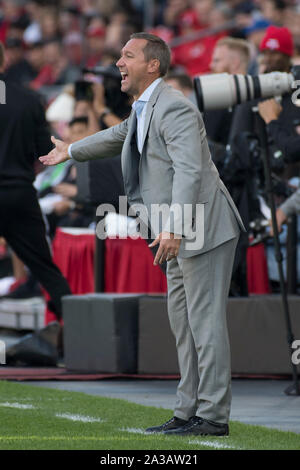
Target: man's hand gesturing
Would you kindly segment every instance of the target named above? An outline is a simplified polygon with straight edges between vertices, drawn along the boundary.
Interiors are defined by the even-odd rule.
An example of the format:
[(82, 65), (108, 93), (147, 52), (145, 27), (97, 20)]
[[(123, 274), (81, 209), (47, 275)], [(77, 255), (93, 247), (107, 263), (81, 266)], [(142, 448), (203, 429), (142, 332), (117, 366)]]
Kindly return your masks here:
[(51, 141), (55, 144), (55, 148), (46, 155), (44, 156), (39, 157), (39, 159), (44, 165), (49, 166), (59, 164), (71, 158), (68, 154), (68, 149), (69, 145), (66, 143), (52, 136)]

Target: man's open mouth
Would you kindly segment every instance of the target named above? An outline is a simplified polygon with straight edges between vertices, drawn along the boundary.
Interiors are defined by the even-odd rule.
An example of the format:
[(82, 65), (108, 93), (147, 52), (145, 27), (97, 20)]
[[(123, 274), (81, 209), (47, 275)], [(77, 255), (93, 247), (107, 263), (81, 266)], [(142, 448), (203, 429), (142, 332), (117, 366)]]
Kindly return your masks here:
[(128, 76), (128, 74), (124, 72), (121, 72), (122, 82), (122, 83), (125, 82)]

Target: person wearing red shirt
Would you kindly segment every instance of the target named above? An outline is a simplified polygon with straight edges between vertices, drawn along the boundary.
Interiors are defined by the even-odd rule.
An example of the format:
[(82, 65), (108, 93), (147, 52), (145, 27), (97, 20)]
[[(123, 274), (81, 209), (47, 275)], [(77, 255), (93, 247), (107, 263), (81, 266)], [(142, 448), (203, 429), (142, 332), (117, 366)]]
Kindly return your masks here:
[[(172, 61), (173, 65), (179, 65), (184, 67), (186, 72), (191, 76), (193, 76), (209, 72), (212, 55), (216, 42), (221, 38), (228, 34), (225, 30), (202, 38), (193, 40), (172, 48)], [(221, 7), (215, 7), (213, 1), (209, 0), (202, 1), (194, 0), (194, 8), (183, 13), (179, 24), (182, 36), (205, 29), (218, 27), (227, 22), (227, 10)]]

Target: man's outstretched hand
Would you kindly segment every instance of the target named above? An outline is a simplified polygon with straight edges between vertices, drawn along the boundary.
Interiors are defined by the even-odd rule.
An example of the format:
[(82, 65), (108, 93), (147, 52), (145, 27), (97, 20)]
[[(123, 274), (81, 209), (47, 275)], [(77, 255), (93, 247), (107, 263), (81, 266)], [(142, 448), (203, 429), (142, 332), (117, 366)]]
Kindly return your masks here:
[(66, 143), (52, 136), (51, 140), (55, 146), (55, 148), (46, 155), (39, 157), (39, 159), (44, 165), (49, 166), (59, 164), (71, 158), (68, 154), (68, 149), (69, 145)]

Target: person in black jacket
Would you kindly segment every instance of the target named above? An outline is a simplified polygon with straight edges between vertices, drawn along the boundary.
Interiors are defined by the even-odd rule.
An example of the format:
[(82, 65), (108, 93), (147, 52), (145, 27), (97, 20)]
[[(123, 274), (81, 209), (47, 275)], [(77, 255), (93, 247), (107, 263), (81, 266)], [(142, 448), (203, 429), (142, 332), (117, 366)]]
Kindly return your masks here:
[[(253, 149), (253, 143), (257, 141), (261, 144), (258, 125), (259, 121), (255, 109), (259, 107), (262, 99), (257, 99), (236, 106), (228, 141), (233, 155), (232, 162), (240, 162), (244, 170), (238, 182), (233, 181), (231, 187), (229, 182), (224, 178), (230, 190), (234, 200), (239, 210), (247, 231), (250, 221), (260, 216), (260, 208), (257, 193), (253, 188), (256, 183), (256, 177), (255, 170), (256, 166)], [(293, 54), (293, 39), (289, 30), (283, 27), (269, 26), (266, 31), (260, 45), (260, 73), (283, 72), (289, 73), (291, 68), (291, 58)], [(281, 111), (276, 124), (270, 124), (266, 126), (267, 134), (271, 132), (280, 126), (283, 132), (293, 135), (294, 131), (294, 120), (300, 119), (300, 108), (292, 104), (292, 93), (287, 93), (282, 96), (281, 103)], [(233, 272), (242, 274), (235, 279), (243, 286), (242, 295), (246, 295), (247, 284), (246, 279), (246, 256), (248, 245), (246, 234), (241, 235), (237, 251), (240, 256), (239, 263), (234, 266)], [(289, 164), (281, 171), (281, 177), (286, 180), (295, 175), (295, 165)], [(271, 144), (277, 144), (280, 139), (278, 135)], [(275, 148), (281, 149), (281, 145)]]
[[(62, 316), (61, 297), (71, 293), (68, 283), (52, 260), (44, 222), (33, 183), (35, 177), (34, 166), (38, 156), (50, 151), (52, 147), (50, 135), (45, 117), (44, 109), (37, 94), (18, 85), (6, 81), (6, 104), (0, 104), (0, 236), (4, 237), (13, 250), (49, 294), (51, 298), (49, 306), (59, 320)], [(4, 48), (0, 42), (0, 80), (4, 81)]]
[(283, 153), (286, 163), (300, 162), (300, 136), (295, 129), (299, 124), (300, 120), (300, 109), (298, 104), (295, 111), (298, 113), (298, 119), (295, 119), (287, 125), (285, 120), (279, 118), (284, 108), (274, 99), (269, 99), (258, 103), (258, 111), (265, 123), (268, 135), (277, 146)]
[[(266, 124), (266, 130), (269, 136), (280, 149), (282, 149), (289, 163), (297, 161), (295, 146), (297, 147), (297, 142), (298, 138), (295, 132), (295, 121), (300, 121), (300, 107), (294, 105), (292, 98), (292, 93), (287, 93), (282, 96), (280, 107), (274, 100), (270, 101), (266, 104), (261, 103), (263, 99), (251, 101), (237, 106), (232, 125), (229, 142), (232, 142), (236, 136), (239, 136), (245, 132), (255, 133), (256, 129), (255, 127), (256, 119), (253, 109), (257, 107)], [(289, 73), (292, 65), (291, 60), (293, 53), (293, 39), (289, 29), (271, 26), (267, 30), (260, 46), (261, 54), (261, 73), (280, 72), (284, 72)], [(273, 115), (269, 115), (274, 119), (264, 119), (260, 111), (267, 108)], [(287, 178), (293, 176), (292, 174), (286, 174)], [(294, 170), (290, 167), (290, 171), (285, 173), (290, 173)]]

